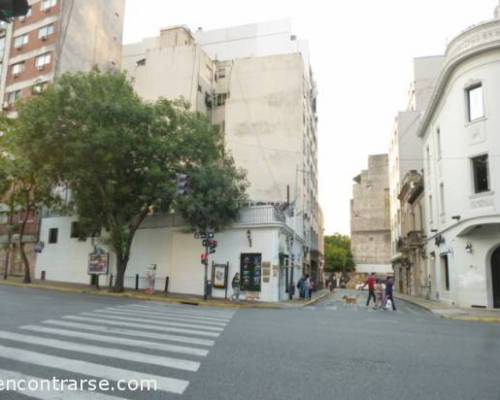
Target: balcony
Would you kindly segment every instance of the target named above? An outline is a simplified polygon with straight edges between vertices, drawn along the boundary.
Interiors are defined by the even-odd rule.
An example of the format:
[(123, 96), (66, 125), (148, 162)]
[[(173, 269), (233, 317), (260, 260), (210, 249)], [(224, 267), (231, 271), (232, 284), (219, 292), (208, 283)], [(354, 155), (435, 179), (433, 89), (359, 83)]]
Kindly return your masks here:
[(240, 217), (238, 221), (239, 224), (248, 225), (261, 225), (281, 223), (285, 223), (285, 215), (279, 208), (272, 205), (266, 205), (262, 206), (253, 206), (243, 209), (240, 213)]

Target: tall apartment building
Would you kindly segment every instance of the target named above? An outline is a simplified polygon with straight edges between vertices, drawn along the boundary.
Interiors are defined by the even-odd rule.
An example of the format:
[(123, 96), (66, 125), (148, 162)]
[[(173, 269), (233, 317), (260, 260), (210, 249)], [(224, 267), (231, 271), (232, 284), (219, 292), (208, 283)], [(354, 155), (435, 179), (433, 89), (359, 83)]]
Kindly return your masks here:
[[(200, 29), (194, 33), (184, 26), (176, 26), (162, 30), (159, 36), (124, 46), (123, 67), (130, 77), (136, 91), (143, 99), (153, 101), (162, 98), (174, 99), (183, 98), (188, 101), (192, 110), (205, 113), (223, 134), (225, 143), (238, 165), (248, 171), (250, 205), (241, 211), (240, 220), (225, 231), (216, 233), (219, 245), (212, 259), (218, 264), (229, 264), (229, 277), (241, 271), (244, 283), (248, 259), (252, 264), (252, 287), (243, 287), (243, 294), (268, 301), (276, 301), (287, 297), (286, 290), (291, 281), (297, 282), (302, 273), (311, 273), (319, 282), (321, 275), (323, 226), (318, 201), (317, 131), (316, 88), (308, 58), (306, 44), (292, 35), (288, 21), (268, 22), (206, 32)], [(184, 232), (181, 220), (177, 217), (159, 215), (147, 219), (137, 234), (127, 275), (145, 275), (145, 265), (156, 264), (158, 277), (169, 278), (169, 289), (175, 293), (203, 294), (203, 270), (199, 264), (200, 242)], [(88, 281), (86, 266), (89, 245), (70, 238), (71, 219), (44, 219), (44, 234), (50, 229), (60, 229), (66, 253), (68, 248), (81, 255), (81, 262), (72, 262), (76, 269), (68, 273), (66, 260), (55, 246), (45, 249), (39, 263), (41, 271), (45, 269), (50, 279)], [(214, 296), (225, 296), (224, 291), (214, 286)], [(60, 260), (48, 270), (51, 258)]]
[(4, 28), (4, 36), (0, 38), (0, 49), (4, 49), (3, 54), (0, 94), (4, 111), (11, 112), (15, 110), (15, 101), (39, 93), (59, 75), (69, 71), (86, 71), (95, 66), (105, 69), (110, 68), (120, 68), (121, 60), (123, 23), (125, 0), (29, 0), (30, 8), (26, 16), (18, 18)]
[(364, 170), (354, 178), (353, 195), (351, 202), (351, 248), (356, 268), (356, 272), (368, 274), (372, 272), (386, 274), (393, 272), (390, 262), (390, 232), (389, 197), (388, 154), (370, 155), (368, 159), (368, 169)]
[[(123, 23), (125, 6), (125, 0), (29, 0), (30, 8), (27, 16), (16, 18), (13, 22), (0, 24), (0, 98), (3, 111), (10, 116), (16, 116), (15, 103), (20, 99), (26, 99), (41, 92), (59, 76), (65, 72), (88, 71), (95, 66), (102, 69), (115, 68), (119, 69), (121, 64)], [(9, 253), (4, 247), (8, 241), (8, 226), (20, 218), (17, 214), (11, 222), (4, 212), (0, 212), (0, 272), (8, 267), (9, 274), (22, 274), (23, 268), (19, 253), (15, 246)], [(25, 239), (27, 243), (26, 248), (31, 264), (35, 264), (34, 246), (39, 236), (39, 217), (33, 214), (28, 221)]]

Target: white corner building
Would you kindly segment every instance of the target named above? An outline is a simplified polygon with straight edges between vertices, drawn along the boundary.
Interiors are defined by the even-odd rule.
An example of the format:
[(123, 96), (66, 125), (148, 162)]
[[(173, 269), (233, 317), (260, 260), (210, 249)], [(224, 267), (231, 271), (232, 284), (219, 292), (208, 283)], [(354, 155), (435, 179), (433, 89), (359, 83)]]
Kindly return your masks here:
[(432, 273), (432, 296), (444, 302), (465, 307), (500, 308), (500, 92), (500, 16), (497, 7), (495, 19), (469, 28), (451, 41), (446, 50), (445, 61), (430, 102), (421, 120), (417, 135), (423, 140), (423, 149), (425, 190), (427, 251)]

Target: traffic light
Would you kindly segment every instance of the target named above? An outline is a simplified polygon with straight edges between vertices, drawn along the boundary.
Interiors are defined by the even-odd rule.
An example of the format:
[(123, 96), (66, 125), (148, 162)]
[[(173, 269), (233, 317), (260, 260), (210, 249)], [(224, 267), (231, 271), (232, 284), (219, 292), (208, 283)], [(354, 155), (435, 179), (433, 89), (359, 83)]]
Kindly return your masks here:
[(202, 253), (201, 256), (201, 264), (204, 265), (208, 265), (208, 255), (206, 253)]
[(216, 252), (216, 248), (218, 244), (219, 243), (215, 240), (211, 239), (208, 240), (209, 253), (212, 254)]
[(177, 195), (186, 195), (188, 192), (189, 176), (186, 174), (176, 174), (177, 179), (176, 192)]
[(28, 0), (0, 0), (0, 20), (7, 22), (10, 22), (11, 19), (15, 17), (25, 16), (28, 12), (29, 8)]

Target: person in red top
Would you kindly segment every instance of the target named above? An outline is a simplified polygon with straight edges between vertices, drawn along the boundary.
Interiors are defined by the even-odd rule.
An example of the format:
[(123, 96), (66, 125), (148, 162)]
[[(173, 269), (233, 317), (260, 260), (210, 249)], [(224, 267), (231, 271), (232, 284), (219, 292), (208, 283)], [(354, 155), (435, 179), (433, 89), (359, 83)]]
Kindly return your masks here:
[(374, 272), (371, 273), (371, 274), (365, 282), (362, 288), (366, 287), (368, 284), (368, 291), (369, 291), (367, 300), (366, 305), (368, 308), (371, 299), (373, 298), (373, 302), (374, 302), (376, 306), (375, 286), (376, 282), (376, 277)]

